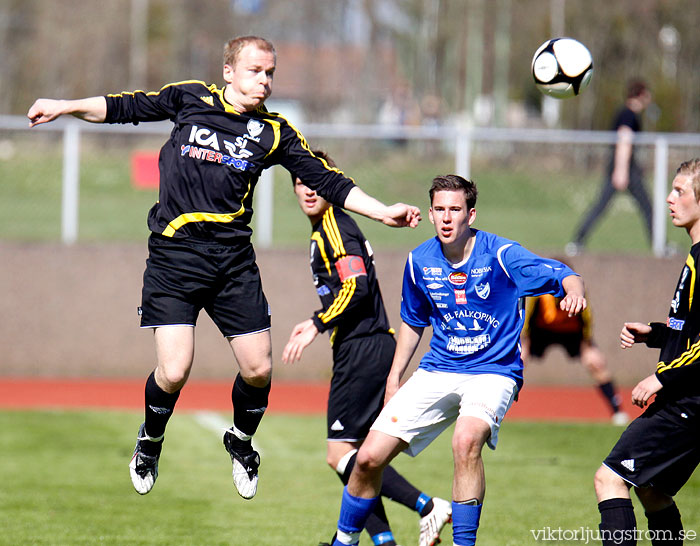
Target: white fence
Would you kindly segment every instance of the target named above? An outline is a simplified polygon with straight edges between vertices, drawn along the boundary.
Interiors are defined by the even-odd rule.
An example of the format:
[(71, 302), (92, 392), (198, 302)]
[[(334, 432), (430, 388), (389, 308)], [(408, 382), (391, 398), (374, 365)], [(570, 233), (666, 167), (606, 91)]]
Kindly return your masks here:
[[(299, 127), (307, 138), (382, 140), (399, 139), (405, 141), (417, 140), (443, 142), (454, 153), (454, 172), (468, 178), (471, 170), (472, 151), (475, 143), (484, 142), (556, 144), (613, 144), (616, 136), (614, 132), (531, 129), (510, 129), (458, 126), (403, 126), (306, 124)], [(82, 132), (167, 135), (173, 126), (168, 122), (142, 124), (138, 127), (122, 125), (91, 124), (68, 118), (62, 118), (52, 123), (35, 127), (32, 131), (50, 131), (62, 133), (63, 149), (61, 240), (68, 245), (74, 243), (78, 236), (78, 219), (81, 137)], [(658, 133), (640, 133), (634, 143), (653, 147), (653, 253), (658, 256), (664, 255), (666, 247), (666, 199), (669, 171), (669, 147), (700, 149), (700, 134)], [(269, 170), (264, 172), (256, 190), (256, 228), (257, 246), (264, 247), (272, 244), (273, 200), (273, 176)], [(20, 116), (0, 116), (0, 130), (29, 131), (27, 119)]]

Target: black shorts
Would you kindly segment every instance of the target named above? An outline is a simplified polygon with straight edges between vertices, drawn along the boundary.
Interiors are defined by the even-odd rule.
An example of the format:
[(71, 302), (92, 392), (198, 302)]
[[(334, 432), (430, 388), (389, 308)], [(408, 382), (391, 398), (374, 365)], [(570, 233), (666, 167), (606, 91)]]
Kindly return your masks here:
[(645, 487), (653, 486), (664, 493), (671, 496), (675, 495), (688, 480), (700, 462), (700, 396), (681, 398), (677, 400), (666, 400), (659, 398), (639, 417), (632, 422), (624, 432), (603, 463), (626, 481), (634, 486)]
[(386, 333), (379, 333), (363, 337), (346, 340), (334, 346), (333, 353), (334, 362), (327, 411), (327, 440), (353, 442), (363, 440), (367, 435), (371, 426), (381, 410), (383, 405), (387, 377), (390, 370), (396, 344), (393, 335)]
[(554, 333), (549, 331), (532, 328), (529, 335), (530, 341), (530, 355), (537, 357), (542, 357), (546, 349), (552, 345), (561, 345), (572, 358), (580, 356), (580, 349), (583, 339), (582, 334), (578, 332), (572, 333)]
[(264, 294), (253, 248), (248, 238), (229, 244), (197, 240), (169, 238), (153, 234), (149, 238), (149, 253), (144, 274), (141, 309), (141, 327), (155, 327), (169, 325), (184, 325), (195, 326), (200, 309), (204, 309), (224, 336), (228, 337), (263, 331), (270, 328), (270, 310)]

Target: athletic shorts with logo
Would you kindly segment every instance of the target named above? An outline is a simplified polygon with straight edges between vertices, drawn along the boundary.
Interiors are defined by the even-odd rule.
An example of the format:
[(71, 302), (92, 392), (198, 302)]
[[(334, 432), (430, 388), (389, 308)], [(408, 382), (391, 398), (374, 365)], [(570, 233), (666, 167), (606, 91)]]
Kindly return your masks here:
[(496, 374), (475, 374), (429, 371), (419, 368), (388, 402), (371, 428), (403, 440), (410, 445), (405, 451), (408, 455), (415, 456), (425, 448), (459, 417), (477, 417), (489, 425), (491, 433), (487, 443), (491, 449), (495, 449), (498, 439), (499, 428), (518, 391), (516, 383), (512, 378)]
[(396, 345), (393, 335), (386, 333), (377, 333), (371, 335), (356, 337), (334, 345), (333, 350), (333, 370), (327, 408), (327, 437), (329, 441), (343, 441), (354, 442), (364, 439), (383, 406), (387, 376), (390, 370)]
[(635, 486), (646, 487), (652, 486), (671, 496), (675, 495), (688, 480), (700, 462), (700, 397), (696, 396), (676, 399), (665, 399), (660, 394), (643, 414), (634, 420), (623, 433), (603, 463), (627, 482)]
[(204, 309), (225, 337), (230, 337), (264, 331), (270, 329), (270, 310), (262, 289), (262, 284), (253, 248), (248, 238), (241, 238), (226, 244), (215, 241), (171, 238), (151, 233), (148, 244), (149, 253), (144, 274), (141, 308), (141, 327), (155, 327), (169, 325), (182, 325), (195, 326), (200, 311)]

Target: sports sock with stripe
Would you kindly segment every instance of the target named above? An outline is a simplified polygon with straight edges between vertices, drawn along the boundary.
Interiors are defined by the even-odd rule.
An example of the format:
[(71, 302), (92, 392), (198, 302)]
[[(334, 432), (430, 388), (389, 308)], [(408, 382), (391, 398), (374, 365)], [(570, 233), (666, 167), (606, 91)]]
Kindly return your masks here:
[(235, 428), (239, 431), (248, 436), (254, 435), (262, 419), (264, 413), (267, 408), (271, 384), (269, 383), (264, 387), (257, 387), (247, 384), (239, 373), (236, 378), (232, 387), (233, 421)]
[[(154, 438), (162, 437), (180, 394), (180, 390), (173, 393), (168, 393), (161, 389), (156, 382), (153, 371), (147, 379), (145, 387), (145, 431), (148, 436)], [(153, 456), (161, 453), (162, 441), (156, 442), (147, 442), (141, 443), (141, 449), (144, 454)]]

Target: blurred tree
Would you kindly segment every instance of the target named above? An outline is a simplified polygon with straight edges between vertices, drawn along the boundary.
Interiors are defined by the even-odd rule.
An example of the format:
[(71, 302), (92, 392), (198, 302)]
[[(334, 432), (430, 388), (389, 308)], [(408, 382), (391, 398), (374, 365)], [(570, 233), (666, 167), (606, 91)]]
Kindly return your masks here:
[[(700, 34), (696, 29), (700, 14), (700, 2), (669, 2), (665, 0), (512, 1), (454, 0), (237, 0), (115, 0), (103, 3), (91, 0), (1, 0), (0, 5), (0, 46), (5, 53), (0, 61), (0, 114), (23, 114), (36, 95), (76, 97), (123, 90), (132, 84), (133, 66), (141, 66), (138, 85), (153, 90), (171, 81), (194, 78), (221, 85), (222, 46), (228, 38), (243, 34), (260, 34), (270, 38), (278, 48), (280, 62), (274, 98), (297, 100), (311, 121), (350, 120), (368, 122), (375, 119), (382, 105), (395, 89), (405, 89), (418, 104), (438, 105), (445, 118), (473, 111), (477, 98), (487, 115), (494, 100), (521, 104), (535, 116), (542, 101), (531, 80), (530, 65), (533, 52), (552, 32), (551, 10), (560, 10), (556, 18), (564, 33), (585, 43), (594, 55), (595, 73), (590, 87), (579, 98), (560, 102), (560, 126), (570, 128), (608, 129), (609, 118), (622, 99), (626, 80), (635, 76), (645, 79), (655, 93), (659, 116), (651, 129), (700, 132)], [(131, 59), (132, 30), (145, 17), (146, 41), (138, 47), (148, 59)], [(146, 4), (145, 15), (132, 22), (133, 6)], [(508, 40), (503, 40), (503, 28), (508, 28)], [(501, 89), (498, 82), (507, 82), (507, 89)]]

